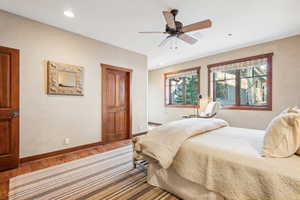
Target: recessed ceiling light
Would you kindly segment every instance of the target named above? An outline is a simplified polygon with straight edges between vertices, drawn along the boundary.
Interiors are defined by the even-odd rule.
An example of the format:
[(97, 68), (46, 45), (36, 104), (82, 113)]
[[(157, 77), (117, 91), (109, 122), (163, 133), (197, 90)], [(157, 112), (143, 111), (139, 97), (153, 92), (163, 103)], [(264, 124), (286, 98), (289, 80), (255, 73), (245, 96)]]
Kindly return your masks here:
[(74, 18), (75, 16), (73, 12), (71, 11), (73, 10), (66, 10), (65, 12), (64, 10), (64, 15), (70, 18)]

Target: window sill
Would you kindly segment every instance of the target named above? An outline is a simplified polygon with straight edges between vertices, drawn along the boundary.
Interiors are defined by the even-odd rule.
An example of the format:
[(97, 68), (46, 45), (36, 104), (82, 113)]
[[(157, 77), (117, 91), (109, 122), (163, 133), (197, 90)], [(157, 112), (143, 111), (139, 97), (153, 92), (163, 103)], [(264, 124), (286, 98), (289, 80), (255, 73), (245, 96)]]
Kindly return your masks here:
[(266, 111), (272, 111), (272, 107), (268, 106), (263, 107), (247, 106), (231, 106), (227, 105), (229, 106), (223, 106), (222, 109), (229, 110), (251, 110)]
[(186, 105), (174, 105), (166, 104), (165, 107), (181, 108), (195, 108), (198, 106), (196, 105), (188, 105), (190, 104)]

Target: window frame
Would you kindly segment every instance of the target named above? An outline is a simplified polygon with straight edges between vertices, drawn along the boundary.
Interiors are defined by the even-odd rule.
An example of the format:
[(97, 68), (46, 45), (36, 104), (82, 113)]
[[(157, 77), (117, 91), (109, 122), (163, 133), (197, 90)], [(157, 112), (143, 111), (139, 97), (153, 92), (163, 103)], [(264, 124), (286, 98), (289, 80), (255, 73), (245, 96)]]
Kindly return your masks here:
[[(200, 76), (201, 66), (197, 66), (199, 67), (194, 67), (182, 70), (175, 71), (171, 72), (164, 73), (164, 101), (165, 107), (185, 108), (194, 108), (198, 105), (186, 104), (167, 104), (167, 95), (166, 97), (167, 89), (167, 84), (166, 86), (167, 77), (168, 75), (172, 75), (181, 73), (191, 71), (197, 70), (198, 77), (199, 81), (198, 85), (197, 92), (200, 93)], [(170, 96), (170, 91), (169, 89), (168, 95)]]
[[(212, 68), (221, 66), (222, 65), (227, 65), (242, 62), (254, 60), (258, 59), (267, 58), (267, 64), (268, 62), (267, 71), (267, 87), (268, 91), (267, 94), (268, 104), (265, 106), (249, 106), (241, 105), (240, 102), (240, 87), (237, 87), (236, 86), (235, 99), (235, 105), (225, 105), (221, 108), (223, 109), (244, 110), (257, 110), (272, 111), (272, 71), (273, 65), (272, 67), (273, 62), (272, 59), (274, 54), (272, 53), (266, 53), (268, 54), (263, 54), (244, 58), (218, 63), (207, 65), (208, 71), (208, 96), (212, 99), (214, 98), (212, 94), (211, 93), (211, 87), (212, 83), (211, 82), (211, 78)], [(240, 73), (237, 73), (236, 78), (236, 85), (240, 86)]]

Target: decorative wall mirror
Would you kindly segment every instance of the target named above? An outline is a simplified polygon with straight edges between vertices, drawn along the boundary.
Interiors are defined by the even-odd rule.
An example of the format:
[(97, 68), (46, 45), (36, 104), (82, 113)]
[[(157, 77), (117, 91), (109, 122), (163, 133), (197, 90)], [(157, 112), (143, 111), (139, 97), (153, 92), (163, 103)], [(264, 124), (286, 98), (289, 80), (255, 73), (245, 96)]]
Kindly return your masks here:
[(83, 74), (84, 70), (83, 67), (65, 64), (54, 62), (48, 61), (47, 64), (48, 79), (47, 86), (47, 93), (51, 95), (66, 95), (83, 96)]

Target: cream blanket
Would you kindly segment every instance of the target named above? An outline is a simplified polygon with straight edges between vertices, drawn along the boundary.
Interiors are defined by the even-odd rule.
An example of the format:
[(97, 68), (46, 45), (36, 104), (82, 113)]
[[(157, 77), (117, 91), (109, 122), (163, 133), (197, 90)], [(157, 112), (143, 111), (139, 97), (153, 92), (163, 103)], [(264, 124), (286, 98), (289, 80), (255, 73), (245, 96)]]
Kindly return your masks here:
[(193, 137), (185, 141), (181, 146), (175, 158), (172, 166), (180, 176), (205, 187), (209, 190), (217, 192), (228, 199), (239, 200), (300, 200), (300, 157), (295, 155), (288, 158), (266, 158), (261, 156), (265, 132), (260, 130), (248, 129), (229, 127), (226, 127), (211, 131), (208, 133)]
[(200, 134), (223, 127), (228, 126), (227, 122), (221, 119), (207, 119), (194, 118), (190, 119), (187, 119), (171, 122), (164, 125), (160, 127), (156, 128), (151, 131), (137, 142), (135, 146), (136, 150), (141, 151), (146, 155), (151, 157), (159, 161), (160, 165), (165, 169), (169, 168), (182, 144), (184, 141), (193, 136)]

